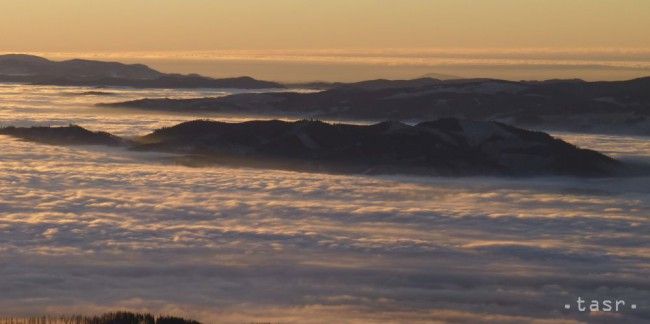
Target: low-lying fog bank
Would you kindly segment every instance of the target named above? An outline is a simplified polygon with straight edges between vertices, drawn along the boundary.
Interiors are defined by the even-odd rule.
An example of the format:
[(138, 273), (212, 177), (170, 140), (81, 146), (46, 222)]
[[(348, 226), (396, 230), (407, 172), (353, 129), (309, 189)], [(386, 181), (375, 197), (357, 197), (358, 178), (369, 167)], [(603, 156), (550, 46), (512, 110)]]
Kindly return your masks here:
[[(397, 176), (339, 175), (228, 167), (192, 168), (172, 164), (178, 154), (128, 151), (122, 148), (77, 146), (71, 147), (35, 144), (0, 135), (0, 292), (0, 317), (40, 314), (97, 314), (118, 309), (181, 316), (208, 322), (377, 322), (485, 321), (521, 323), (537, 319), (594, 322), (649, 321), (650, 281), (649, 254), (650, 177), (609, 178), (540, 177), (521, 179), (485, 177), (459, 178)], [(82, 94), (95, 88), (34, 86), (0, 84), (0, 126), (65, 126), (71, 123), (125, 137), (145, 134), (162, 127), (200, 118), (241, 121), (252, 117), (156, 112), (92, 108), (95, 103), (109, 100), (102, 94)], [(623, 160), (650, 161), (650, 140), (646, 137), (552, 133), (566, 141)], [(213, 97), (234, 92), (218, 90), (109, 89), (110, 100), (123, 101), (145, 97), (170, 98)], [(601, 300), (615, 298), (639, 305), (639, 309), (593, 315), (575, 310), (576, 297)]]
[[(315, 322), (345, 320), (363, 322), (454, 320), (463, 321), (525, 322), (535, 319), (570, 319), (586, 321), (649, 320), (650, 313), (644, 308), (596, 317), (563, 309), (579, 296), (592, 299), (617, 298), (645, 306), (650, 299), (649, 262), (650, 198), (649, 177), (582, 179), (559, 177), (525, 179), (344, 176), (226, 167), (190, 168), (162, 163), (159, 155), (107, 148), (53, 146), (22, 142), (2, 135), (3, 153), (0, 157), (0, 277), (0, 315), (83, 313), (121, 309), (173, 314), (210, 322), (292, 321)], [(583, 137), (584, 145), (608, 145), (598, 138)], [(621, 147), (619, 151), (642, 151), (637, 147)]]

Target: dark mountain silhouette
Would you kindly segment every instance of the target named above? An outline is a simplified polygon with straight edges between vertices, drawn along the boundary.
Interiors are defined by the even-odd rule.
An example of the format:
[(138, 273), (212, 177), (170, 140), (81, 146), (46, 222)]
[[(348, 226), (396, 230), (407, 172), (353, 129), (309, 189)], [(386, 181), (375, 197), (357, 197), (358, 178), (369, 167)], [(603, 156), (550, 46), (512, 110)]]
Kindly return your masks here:
[(81, 92), (70, 92), (62, 93), (62, 95), (73, 96), (114, 96), (118, 94), (114, 92), (98, 91), (83, 91)]
[(0, 55), (0, 75), (7, 76), (25, 76), (59, 78), (66, 78), (82, 80), (93, 80), (105, 78), (127, 79), (138, 80), (145, 80), (156, 79), (164, 74), (150, 68), (145, 65), (139, 64), (124, 64), (116, 62), (107, 62), (76, 59), (57, 62), (48, 60), (44, 58), (35, 56), (20, 54), (10, 54), (6, 55)]
[(35, 142), (57, 145), (103, 145), (114, 146), (125, 145), (129, 142), (125, 140), (106, 132), (93, 132), (76, 125), (72, 125), (65, 127), (32, 127), (26, 128), (9, 126), (11, 127), (0, 128), (0, 134), (4, 135), (8, 135), (25, 140)]
[(340, 91), (377, 91), (408, 88), (417, 88), (430, 86), (434, 86), (441, 83), (442, 81), (438, 79), (426, 78), (418, 78), (420, 79), (404, 80), (394, 80), (380, 79), (363, 81), (338, 85), (336, 89)]
[(193, 74), (189, 75), (169, 74), (159, 72), (141, 64), (124, 64), (116, 62), (108, 62), (76, 59), (58, 62), (35, 56), (20, 54), (0, 55), (0, 82), (20, 82), (34, 84), (72, 86), (122, 86), (146, 88), (236, 88), (251, 89), (270, 88), (282, 88), (283, 86), (277, 83), (257, 80), (247, 77), (216, 79)]
[(408, 80), (397, 80), (379, 79), (348, 83), (340, 82), (326, 82), (322, 81), (286, 84), (289, 88), (304, 89), (328, 90), (341, 87), (350, 87), (367, 88), (371, 89), (376, 88), (406, 87), (411, 86), (420, 86), (439, 83), (441, 81), (457, 80), (462, 78), (456, 76), (432, 73), (421, 76), (420, 78)]
[(581, 80), (511, 81), (484, 79), (441, 80), (429, 79), (403, 80), (399, 81), (377, 80), (339, 85), (332, 89), (314, 93), (288, 93), (241, 94), (217, 98), (178, 99), (145, 99), (126, 102), (105, 104), (105, 106), (119, 106), (158, 110), (189, 111), (204, 111), (243, 114), (290, 116), (325, 119), (394, 120), (420, 121), (448, 117), (479, 120), (496, 120), (523, 127), (572, 131), (650, 134), (650, 77), (624, 81), (602, 82), (586, 82)]
[[(621, 167), (620, 162), (594, 151), (581, 149), (541, 132), (533, 132), (499, 123), (462, 120), (449, 118), (426, 122), (412, 126), (398, 122), (384, 122), (372, 125), (331, 124), (315, 121), (286, 122), (277, 120), (230, 123), (200, 120), (182, 123), (172, 127), (159, 129), (148, 135), (135, 139), (131, 147), (136, 150), (182, 153), (189, 157), (186, 161), (196, 164), (221, 163), (248, 166), (324, 172), (365, 173), (396, 173), (438, 175), (536, 175), (547, 174), (558, 175), (603, 176), (617, 173)], [(1, 133), (46, 143), (73, 144), (106, 143), (112, 145), (123, 142), (108, 134), (85, 131), (76, 126), (64, 128), (53, 128), (49, 133), (41, 128), (16, 128), (4, 129)]]
[(439, 73), (431, 72), (433, 73), (428, 73), (421, 76), (419, 77), (422, 78), (431, 78), (443, 80), (462, 79), (462, 77), (455, 75), (454, 75)]

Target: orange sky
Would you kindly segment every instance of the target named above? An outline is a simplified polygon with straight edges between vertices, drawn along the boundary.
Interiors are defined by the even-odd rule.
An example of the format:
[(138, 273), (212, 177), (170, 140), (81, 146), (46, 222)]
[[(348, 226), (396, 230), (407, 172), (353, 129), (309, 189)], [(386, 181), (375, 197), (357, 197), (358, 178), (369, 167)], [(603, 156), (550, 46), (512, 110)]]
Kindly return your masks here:
[(650, 0), (488, 0), (480, 1), (458, 0), (329, 0), (126, 0), (95, 1), (78, 0), (23, 0), (0, 2), (0, 51), (114, 51), (260, 49), (377, 48), (423, 48), (468, 47), (472, 48), (499, 47), (517, 48), (524, 47), (650, 47)]
[(0, 53), (19, 52), (38, 54), (54, 59), (79, 57), (146, 63), (167, 72), (195, 72), (215, 76), (249, 75), (282, 81), (329, 80), (347, 81), (378, 77), (410, 78), (433, 72), (465, 77), (496, 77), (512, 79), (552, 78), (623, 79), (650, 74), (650, 1), (646, 0), (263, 0), (115, 0), (98, 1), (78, 0), (22, 0), (0, 2)]

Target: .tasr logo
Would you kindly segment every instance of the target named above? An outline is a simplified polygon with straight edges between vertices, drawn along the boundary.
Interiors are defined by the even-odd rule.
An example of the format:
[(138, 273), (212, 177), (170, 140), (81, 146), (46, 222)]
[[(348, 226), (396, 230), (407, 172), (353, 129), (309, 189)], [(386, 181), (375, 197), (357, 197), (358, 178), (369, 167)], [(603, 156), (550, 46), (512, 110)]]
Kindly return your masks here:
[[(628, 310), (635, 310), (639, 307), (637, 305), (632, 303), (628, 304), (625, 300), (613, 299), (609, 299), (597, 300), (599, 299), (586, 300), (581, 297), (578, 297), (575, 304), (576, 308), (579, 312), (601, 312), (620, 312)], [(572, 304), (565, 304), (564, 307), (567, 311), (568, 310), (572, 309)]]

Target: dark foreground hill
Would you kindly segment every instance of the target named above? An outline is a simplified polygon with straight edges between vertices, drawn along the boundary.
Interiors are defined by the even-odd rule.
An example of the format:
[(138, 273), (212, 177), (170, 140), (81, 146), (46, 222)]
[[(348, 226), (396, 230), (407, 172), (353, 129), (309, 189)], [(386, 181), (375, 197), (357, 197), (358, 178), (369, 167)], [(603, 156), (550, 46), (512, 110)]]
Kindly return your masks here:
[(18, 324), (27, 323), (50, 324), (201, 324), (199, 322), (178, 317), (166, 316), (156, 316), (149, 314), (125, 312), (113, 312), (95, 316), (88, 316), (76, 315), (51, 317), (53, 316), (46, 316), (22, 318), (6, 318), (0, 317), (0, 324)]
[[(606, 176), (615, 174), (622, 169), (621, 163), (598, 152), (579, 148), (544, 133), (524, 130), (496, 122), (467, 121), (449, 118), (420, 123), (412, 126), (397, 122), (384, 122), (367, 126), (306, 121), (288, 122), (276, 120), (233, 123), (200, 120), (182, 123), (172, 127), (159, 129), (150, 134), (133, 140), (129, 145), (134, 150), (181, 153), (193, 164), (219, 163), (232, 165), (309, 171), (347, 173), (446, 175), (553, 175)], [(76, 126), (46, 129), (40, 128), (4, 128), (0, 133), (40, 142), (59, 144), (100, 144), (115, 145), (128, 142), (106, 133), (93, 133)]]
[(76, 59), (63, 61), (51, 61), (41, 57), (21, 54), (0, 55), (0, 82), (18, 82), (43, 85), (80, 86), (122, 86), (144, 88), (234, 88), (247, 89), (282, 88), (283, 86), (274, 82), (262, 81), (247, 77), (215, 79), (194, 74), (190, 75), (168, 74), (157, 71), (141, 64), (124, 64), (117, 62), (108, 62)]
[(448, 117), (478, 120), (496, 120), (526, 128), (563, 130), (568, 131), (650, 134), (650, 78), (611, 82), (587, 82), (580, 80), (553, 80), (537, 82), (527, 81), (517, 82), (487, 79), (441, 80), (427, 78), (414, 80), (375, 80), (349, 84), (339, 84), (328, 90), (315, 93), (283, 93), (241, 94), (218, 98), (175, 99), (145, 99), (126, 102), (105, 104), (104, 106), (119, 106), (153, 110), (198, 111), (260, 115), (292, 116), (302, 118), (375, 120), (422, 121)]
[(0, 134), (4, 135), (8, 135), (29, 141), (47, 144), (58, 145), (101, 145), (114, 146), (125, 145), (129, 142), (125, 140), (106, 132), (93, 132), (76, 125), (71, 125), (67, 127), (31, 127), (27, 128), (19, 127), (12, 127), (0, 128)]

